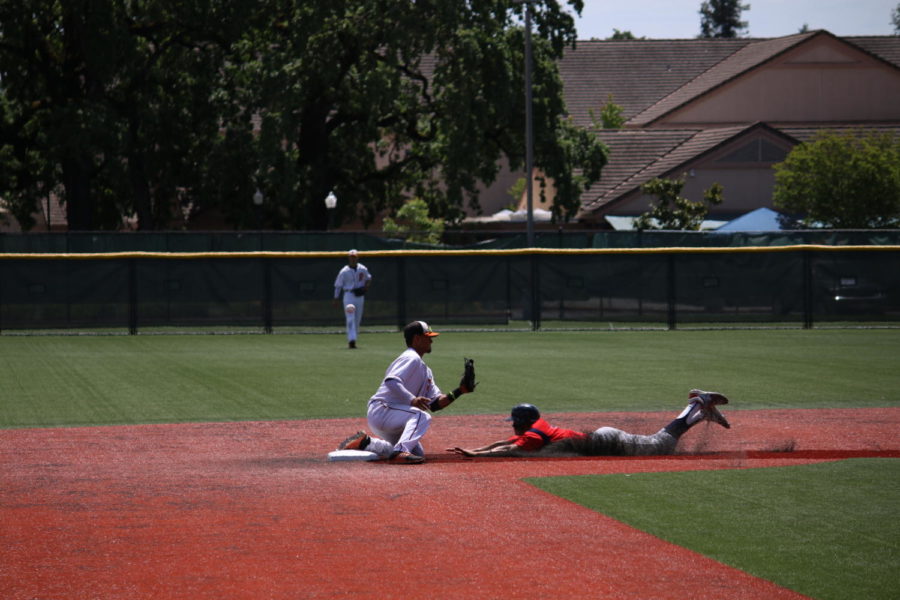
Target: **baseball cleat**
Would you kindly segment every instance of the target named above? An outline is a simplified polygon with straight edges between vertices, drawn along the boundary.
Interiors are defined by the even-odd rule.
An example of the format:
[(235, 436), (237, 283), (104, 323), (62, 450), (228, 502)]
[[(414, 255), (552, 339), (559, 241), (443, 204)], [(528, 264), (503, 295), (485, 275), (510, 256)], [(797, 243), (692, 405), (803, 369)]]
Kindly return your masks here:
[(728, 403), (728, 399), (723, 394), (716, 392), (710, 392), (694, 389), (689, 392), (689, 399), (697, 403), (700, 407), (704, 420), (715, 422), (725, 428), (730, 428), (730, 424), (727, 420), (716, 407), (718, 405), (723, 405)]
[(729, 430), (731, 426), (727, 420), (715, 406), (709, 405), (711, 406), (704, 406), (702, 409), (706, 420), (714, 422)]
[(346, 439), (338, 446), (338, 450), (365, 450), (369, 443), (370, 439), (368, 435), (363, 431), (359, 431)]
[(425, 458), (406, 452), (399, 451), (394, 453), (390, 456), (389, 461), (396, 464), (420, 464), (425, 462)]
[(728, 398), (721, 394), (722, 393), (705, 391), (697, 389), (692, 389), (689, 393), (689, 399), (694, 400), (698, 399), (702, 402), (704, 406), (711, 406), (728, 404)]

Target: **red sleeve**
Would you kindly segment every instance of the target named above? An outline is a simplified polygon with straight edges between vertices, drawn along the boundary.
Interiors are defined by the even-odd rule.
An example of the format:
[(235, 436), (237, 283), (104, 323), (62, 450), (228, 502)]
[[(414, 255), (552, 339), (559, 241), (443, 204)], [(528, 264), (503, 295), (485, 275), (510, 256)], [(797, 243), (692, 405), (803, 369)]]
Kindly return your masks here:
[(526, 451), (534, 451), (538, 450), (544, 446), (544, 441), (538, 433), (530, 432), (526, 432), (524, 435), (510, 437), (507, 441), (515, 445), (519, 449)]

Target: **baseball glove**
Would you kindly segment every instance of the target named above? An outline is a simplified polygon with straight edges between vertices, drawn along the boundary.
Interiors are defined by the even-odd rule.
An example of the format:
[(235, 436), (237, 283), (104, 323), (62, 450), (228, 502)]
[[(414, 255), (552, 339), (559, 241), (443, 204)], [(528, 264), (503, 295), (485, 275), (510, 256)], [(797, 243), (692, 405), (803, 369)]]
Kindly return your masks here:
[(352, 291), (356, 297), (364, 296), (366, 292), (367, 291), (365, 287), (361, 286), (353, 289)]
[(477, 385), (475, 378), (474, 359), (464, 358), (464, 372), (459, 385), (459, 389), (464, 393), (469, 393), (474, 392)]

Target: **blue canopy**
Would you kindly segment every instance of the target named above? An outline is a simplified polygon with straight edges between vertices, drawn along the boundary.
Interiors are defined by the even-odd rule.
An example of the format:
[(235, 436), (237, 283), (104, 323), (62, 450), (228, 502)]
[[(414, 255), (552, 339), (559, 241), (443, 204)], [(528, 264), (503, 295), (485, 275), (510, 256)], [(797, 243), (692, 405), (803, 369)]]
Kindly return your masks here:
[(715, 230), (717, 232), (753, 232), (778, 231), (782, 229), (778, 219), (782, 214), (765, 207), (761, 207), (732, 220)]

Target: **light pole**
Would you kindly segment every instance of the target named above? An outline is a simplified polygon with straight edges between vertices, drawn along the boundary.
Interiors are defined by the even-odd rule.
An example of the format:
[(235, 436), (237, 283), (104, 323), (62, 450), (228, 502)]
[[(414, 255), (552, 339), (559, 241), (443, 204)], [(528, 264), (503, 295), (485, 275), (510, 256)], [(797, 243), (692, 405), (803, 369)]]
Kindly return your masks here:
[[(533, 66), (532, 53), (531, 26), (531, 0), (518, 0), (525, 8), (525, 29), (524, 33), (525, 49), (525, 105), (526, 129), (525, 133), (526, 143), (526, 188), (527, 210), (527, 228), (526, 245), (530, 248), (534, 248), (533, 187), (533, 130), (532, 73)], [(530, 260), (531, 273), (530, 290), (530, 313), (532, 324), (532, 329), (536, 331), (540, 329), (539, 269), (536, 255), (531, 255)]]
[(532, 67), (533, 69), (531, 34), (531, 0), (523, 0), (525, 7), (525, 94), (526, 132), (526, 188), (527, 210), (527, 247), (534, 247), (533, 195), (533, 121), (532, 98)]
[(334, 191), (330, 191), (326, 197), (324, 201), (328, 214), (328, 222), (327, 229), (331, 229), (333, 226), (333, 214), (337, 204), (337, 198), (333, 192)]

